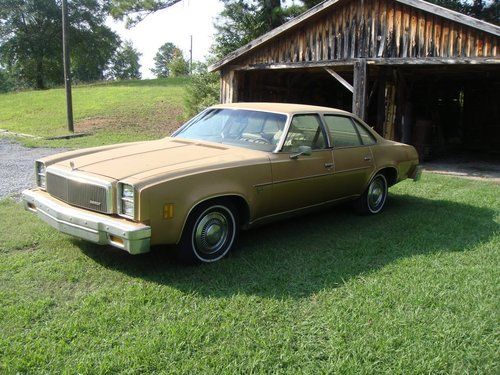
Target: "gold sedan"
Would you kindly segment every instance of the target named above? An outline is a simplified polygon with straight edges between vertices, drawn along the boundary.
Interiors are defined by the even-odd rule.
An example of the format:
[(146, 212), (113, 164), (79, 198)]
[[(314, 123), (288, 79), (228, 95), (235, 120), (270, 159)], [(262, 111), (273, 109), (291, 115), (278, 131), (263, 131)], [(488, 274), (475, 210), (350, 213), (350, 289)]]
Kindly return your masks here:
[(331, 204), (353, 200), (358, 211), (364, 214), (377, 214), (385, 207), (389, 187), (407, 178), (418, 179), (420, 171), (417, 152), (412, 146), (387, 140), (381, 137), (362, 121), (350, 113), (330, 108), (303, 105), (271, 103), (235, 103), (210, 107), (185, 124), (170, 137), (154, 141), (129, 143), (74, 151), (50, 156), (36, 162), (37, 188), (23, 192), (25, 207), (62, 232), (100, 244), (112, 245), (134, 254), (147, 252), (152, 245), (175, 244), (180, 260), (193, 263), (213, 262), (225, 257), (236, 244), (239, 231), (263, 223)]

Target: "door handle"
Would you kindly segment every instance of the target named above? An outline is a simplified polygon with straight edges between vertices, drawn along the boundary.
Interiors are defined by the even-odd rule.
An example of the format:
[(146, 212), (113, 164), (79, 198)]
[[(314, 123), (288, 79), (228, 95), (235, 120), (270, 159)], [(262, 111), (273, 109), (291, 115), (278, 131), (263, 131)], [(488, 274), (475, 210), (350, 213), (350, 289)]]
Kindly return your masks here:
[(369, 156), (364, 156), (364, 160), (366, 161), (370, 161), (373, 159)]
[(334, 166), (334, 163), (325, 163), (324, 166), (325, 168), (330, 169)]

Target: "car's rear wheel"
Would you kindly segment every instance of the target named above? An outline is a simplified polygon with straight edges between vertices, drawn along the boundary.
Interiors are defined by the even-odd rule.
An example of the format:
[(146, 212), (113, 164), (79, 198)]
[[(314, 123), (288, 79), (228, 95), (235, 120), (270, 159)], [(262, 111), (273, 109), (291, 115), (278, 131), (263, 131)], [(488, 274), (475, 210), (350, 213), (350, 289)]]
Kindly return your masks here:
[(178, 247), (178, 256), (181, 261), (192, 264), (203, 263), (209, 263), (217, 261), (227, 255), (235, 244), (237, 240), (239, 229), (238, 213), (234, 206), (229, 202), (221, 200), (201, 204), (193, 210), (189, 217), (180, 243)]
[(363, 214), (376, 214), (382, 211), (385, 205), (387, 199), (388, 191), (388, 185), (386, 177), (380, 173), (374, 176), (364, 193), (358, 199), (356, 202), (356, 207), (358, 211)]

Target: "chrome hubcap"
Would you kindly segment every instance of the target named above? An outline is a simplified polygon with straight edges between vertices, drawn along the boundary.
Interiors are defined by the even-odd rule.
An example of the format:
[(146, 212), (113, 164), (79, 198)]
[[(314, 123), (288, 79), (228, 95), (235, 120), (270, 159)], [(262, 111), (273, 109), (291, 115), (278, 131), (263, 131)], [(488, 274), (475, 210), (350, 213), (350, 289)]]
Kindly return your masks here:
[(194, 233), (194, 240), (197, 250), (202, 253), (209, 255), (218, 252), (224, 245), (227, 239), (229, 230), (228, 231), (229, 226), (226, 217), (222, 214), (218, 212), (210, 212), (203, 216), (197, 223)]
[(385, 186), (384, 182), (380, 179), (375, 179), (371, 184), (369, 188), (368, 195), (368, 201), (369, 205), (372, 210), (377, 210), (381, 204), (383, 204), (384, 197), (385, 193)]

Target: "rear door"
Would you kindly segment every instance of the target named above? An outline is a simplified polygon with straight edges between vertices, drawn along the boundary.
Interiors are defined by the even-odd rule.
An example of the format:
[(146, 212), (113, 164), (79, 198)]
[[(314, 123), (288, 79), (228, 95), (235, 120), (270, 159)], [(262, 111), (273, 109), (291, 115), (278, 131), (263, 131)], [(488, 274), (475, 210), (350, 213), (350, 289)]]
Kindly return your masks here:
[[(292, 118), (288, 133), (281, 151), (272, 155), (271, 160), (273, 179), (273, 212), (279, 213), (313, 205), (326, 201), (330, 195), (331, 181), (333, 174), (333, 162), (332, 151), (328, 147), (325, 130), (318, 114), (297, 114)], [(303, 155), (293, 159), (289, 157), (299, 152), (299, 146), (309, 146), (312, 150), (311, 155)]]
[(333, 155), (334, 169), (332, 191), (333, 199), (341, 198), (362, 194), (374, 170), (374, 164), (373, 157), (370, 146), (376, 142), (372, 135), (360, 124), (354, 121), (351, 117), (332, 114), (324, 114), (325, 123), (333, 148)]

